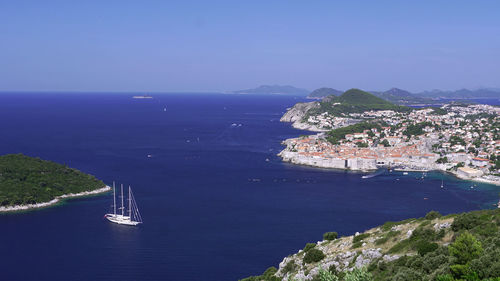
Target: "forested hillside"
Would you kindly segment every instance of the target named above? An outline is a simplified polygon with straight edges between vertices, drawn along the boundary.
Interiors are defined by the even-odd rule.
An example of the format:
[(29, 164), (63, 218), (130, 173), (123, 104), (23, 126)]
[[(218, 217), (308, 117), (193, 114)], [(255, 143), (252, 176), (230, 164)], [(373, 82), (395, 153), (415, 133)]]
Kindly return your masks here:
[(71, 193), (76, 193), (98, 189), (104, 187), (104, 183), (93, 176), (57, 163), (52, 162), (30, 157), (20, 154), (11, 154), (9, 155), (0, 156), (0, 206), (31, 204), (45, 202), (49, 201), (60, 195)]

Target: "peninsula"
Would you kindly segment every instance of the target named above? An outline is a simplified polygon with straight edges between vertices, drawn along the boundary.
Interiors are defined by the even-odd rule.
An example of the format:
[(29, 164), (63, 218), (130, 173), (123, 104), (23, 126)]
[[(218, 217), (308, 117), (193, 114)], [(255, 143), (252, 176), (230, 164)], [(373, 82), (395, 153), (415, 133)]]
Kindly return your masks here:
[(8, 155), (0, 156), (0, 212), (7, 212), (39, 208), (49, 206), (57, 203), (62, 199), (74, 197), (91, 195), (109, 191), (110, 187), (105, 185), (104, 183), (93, 176), (57, 163), (52, 162), (30, 157), (20, 154), (10, 154)]
[(281, 119), (282, 122), (292, 122), (295, 128), (320, 132), (318, 134), (289, 139), (282, 142), (287, 147), (278, 154), (284, 161), (318, 167), (369, 171), (384, 167), (416, 171), (438, 170), (452, 172), (458, 177), (496, 184), (500, 184), (500, 120), (498, 116), (500, 108), (488, 105), (451, 103), (435, 108), (414, 108), (393, 104), (370, 93), (355, 89), (351, 89), (339, 96), (329, 96), (319, 102), (299, 103), (287, 111)]

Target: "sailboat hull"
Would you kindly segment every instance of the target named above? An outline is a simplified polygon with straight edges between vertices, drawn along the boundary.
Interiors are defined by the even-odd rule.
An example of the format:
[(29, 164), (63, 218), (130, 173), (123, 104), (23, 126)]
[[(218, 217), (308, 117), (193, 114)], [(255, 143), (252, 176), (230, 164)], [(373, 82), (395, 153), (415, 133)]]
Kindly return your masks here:
[(105, 218), (111, 222), (118, 224), (124, 225), (135, 226), (141, 223), (141, 222), (136, 221), (132, 221), (129, 216), (118, 215), (112, 214), (107, 214), (106, 213)]

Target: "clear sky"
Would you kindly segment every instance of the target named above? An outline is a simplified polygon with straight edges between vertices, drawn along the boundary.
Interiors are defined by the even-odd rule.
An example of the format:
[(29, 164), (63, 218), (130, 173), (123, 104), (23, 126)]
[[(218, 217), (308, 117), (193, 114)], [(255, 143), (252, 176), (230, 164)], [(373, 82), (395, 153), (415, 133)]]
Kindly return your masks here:
[(9, 1), (0, 0), (0, 91), (143, 91), (147, 92), (198, 91), (227, 91), (254, 87), (263, 84), (287, 84), (312, 90), (319, 87), (326, 86), (343, 90), (354, 87), (370, 90), (383, 90), (394, 87), (415, 91), (430, 89), (450, 89), (488, 87), (500, 87), (500, 1), (421, 0), (417, 1), (316, 1), (312, 0), (294, 1), (188, 1), (112, 1), (108, 0), (90, 1), (25, 1), (21, 0)]

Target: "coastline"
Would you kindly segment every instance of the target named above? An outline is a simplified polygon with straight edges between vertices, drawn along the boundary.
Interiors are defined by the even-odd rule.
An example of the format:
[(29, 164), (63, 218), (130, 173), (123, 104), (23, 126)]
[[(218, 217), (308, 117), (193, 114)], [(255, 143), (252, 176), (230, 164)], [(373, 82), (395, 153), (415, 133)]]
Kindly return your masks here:
[(20, 205), (8, 206), (4, 206), (0, 207), (0, 213), (4, 213), (21, 211), (32, 210), (52, 206), (63, 200), (71, 198), (83, 197), (91, 195), (94, 195), (107, 192), (111, 190), (111, 187), (106, 185), (106, 186), (96, 190), (80, 192), (81, 193), (74, 193), (64, 194), (53, 199), (51, 201), (33, 204)]
[[(303, 159), (296, 157), (290, 157), (290, 155), (284, 155), (286, 152), (286, 148), (276, 155), (276, 156), (280, 157), (282, 161), (288, 163), (292, 164), (323, 169), (327, 169), (337, 171), (346, 171), (362, 173), (372, 173), (378, 169), (352, 169), (346, 168), (334, 167), (327, 165), (322, 165), (317, 163), (318, 159)], [(468, 181), (472, 181), (500, 186), (500, 181), (491, 180), (483, 177), (470, 178), (461, 176), (455, 171), (450, 171), (439, 169), (416, 169), (408, 167), (403, 168), (399, 167), (393, 170), (395, 171), (408, 172), (438, 172), (452, 175), (458, 179)]]
[[(283, 162), (290, 163), (295, 165), (299, 165), (317, 168), (325, 169), (329, 169), (335, 171), (347, 171), (360, 173), (372, 173), (378, 169), (351, 169), (347, 168), (333, 167), (326, 165), (320, 165), (316, 163), (317, 159), (305, 159), (299, 160), (298, 158), (288, 157), (283, 154), (284, 150), (276, 155), (281, 158)], [(439, 172), (452, 175), (457, 178), (461, 180), (478, 182), (491, 185), (500, 186), (500, 182), (498, 181), (487, 179), (483, 177), (470, 178), (461, 176), (455, 171), (450, 171), (439, 169), (416, 169), (408, 167), (404, 168), (399, 167), (393, 171), (410, 172)]]

